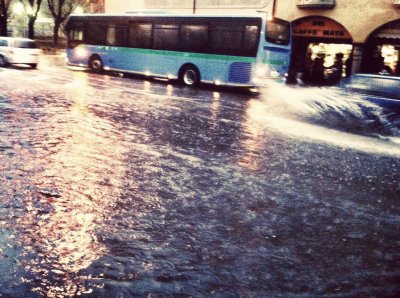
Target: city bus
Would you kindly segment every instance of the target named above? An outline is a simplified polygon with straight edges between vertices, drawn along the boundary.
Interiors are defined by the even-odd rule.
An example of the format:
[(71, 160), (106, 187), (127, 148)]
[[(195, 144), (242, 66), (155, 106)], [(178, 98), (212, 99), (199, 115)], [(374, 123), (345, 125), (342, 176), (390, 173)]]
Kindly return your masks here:
[(261, 79), (267, 76), (282, 77), (287, 74), (290, 60), (290, 23), (281, 19), (267, 20), (265, 14), (244, 16), (190, 15), (176, 15), (127, 13), (118, 15), (100, 14), (91, 14), (71, 15), (66, 25), (67, 37), (67, 65), (87, 67), (96, 72), (109, 71), (139, 74), (150, 77), (178, 80), (186, 85), (193, 86), (201, 82), (222, 85), (249, 87), (256, 86)]

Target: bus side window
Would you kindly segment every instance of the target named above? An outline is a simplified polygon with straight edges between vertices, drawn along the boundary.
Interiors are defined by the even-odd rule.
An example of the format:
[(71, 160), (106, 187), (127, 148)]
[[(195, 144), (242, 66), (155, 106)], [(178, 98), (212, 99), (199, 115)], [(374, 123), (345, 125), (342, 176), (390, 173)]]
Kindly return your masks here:
[(245, 52), (251, 56), (256, 56), (258, 44), (259, 42), (259, 27), (254, 25), (246, 25), (244, 28), (243, 44), (243, 48)]
[(181, 27), (180, 38), (183, 44), (184, 50), (203, 53), (207, 52), (208, 40), (208, 25), (182, 25)]
[(178, 48), (179, 38), (178, 40), (179, 32), (179, 26), (174, 24), (155, 24), (154, 28), (153, 47), (154, 49), (169, 50), (177, 50)]
[(107, 32), (107, 45), (114, 46), (118, 46), (123, 47), (127, 45), (128, 29), (127, 27), (121, 26), (114, 26), (112, 25), (108, 27)]
[(69, 41), (69, 42), (68, 46), (71, 48), (75, 47), (83, 43), (83, 25), (79, 25), (77, 26), (71, 27), (71, 28), (68, 33)]
[(74, 41), (83, 41), (83, 29), (81, 28), (73, 28), (70, 32), (70, 39)]
[(242, 40), (242, 26), (234, 23), (228, 23), (224, 24), (219, 24), (211, 28), (210, 40), (212, 51), (219, 54), (232, 55), (236, 55), (240, 53)]
[(129, 46), (135, 48), (151, 48), (152, 36), (152, 24), (150, 23), (144, 23), (134, 22), (136, 23), (131, 23), (129, 27)]
[(88, 23), (86, 33), (85, 43), (93, 45), (103, 45), (106, 43), (106, 39), (107, 29), (105, 24), (97, 23), (98, 22), (94, 22), (92, 23)]

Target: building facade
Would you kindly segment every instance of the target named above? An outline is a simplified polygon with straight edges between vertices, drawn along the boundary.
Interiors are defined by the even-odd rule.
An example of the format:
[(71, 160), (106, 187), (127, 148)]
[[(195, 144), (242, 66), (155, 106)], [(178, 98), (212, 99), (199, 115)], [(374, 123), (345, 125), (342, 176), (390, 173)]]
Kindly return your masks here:
[(393, 74), (400, 75), (400, 0), (260, 0), (132, 0), (128, 1), (114, 0), (105, 0), (105, 11), (111, 13), (122, 13), (130, 10), (157, 9), (194, 13), (257, 13), (264, 12), (271, 16), (290, 21), (292, 25), (292, 37), (293, 45), (291, 67), (293, 71), (303, 71), (308, 60), (315, 60), (316, 56), (324, 58), (324, 66), (328, 69), (335, 61), (336, 54), (341, 54), (343, 66), (343, 76), (356, 72), (380, 72), (384, 70)]
[(104, 0), (86, 0), (88, 9), (90, 13), (104, 13), (105, 11), (105, 5)]
[(400, 64), (399, 60), (400, 44), (400, 0), (394, 0), (295, 0), (291, 1), (275, 0), (275, 16), (290, 21), (292, 25), (292, 37), (293, 43), (292, 60), (291, 67), (297, 67), (311, 55), (312, 59), (319, 54), (323, 55), (326, 61), (325, 66), (333, 65), (335, 54), (342, 53), (345, 66), (343, 71), (343, 75), (356, 72), (389, 72), (400, 76)]

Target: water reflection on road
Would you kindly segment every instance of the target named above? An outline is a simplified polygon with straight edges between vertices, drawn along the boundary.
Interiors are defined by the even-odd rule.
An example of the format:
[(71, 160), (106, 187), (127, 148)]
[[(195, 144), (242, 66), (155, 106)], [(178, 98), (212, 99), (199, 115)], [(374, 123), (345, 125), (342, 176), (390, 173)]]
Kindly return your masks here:
[[(285, 87), (266, 88), (258, 95), (211, 88), (189, 89), (173, 84), (89, 74), (82, 71), (71, 71), (45, 80), (36, 79), (36, 86), (22, 87), (25, 77), (3, 77), (7, 82), (0, 93), (0, 193), (0, 264), (5, 275), (0, 276), (0, 295), (32, 297), (39, 296), (91, 296), (95, 297), (188, 296), (249, 297), (319, 295), (362, 296), (394, 295), (400, 291), (397, 282), (400, 276), (399, 235), (400, 210), (397, 203), (399, 195), (399, 146), (389, 140), (370, 136), (382, 131), (377, 125), (388, 128), (379, 107), (368, 106), (367, 110), (355, 99), (349, 103), (324, 90), (297, 90)], [(362, 135), (350, 130), (355, 122)], [(396, 127), (391, 126), (392, 137), (396, 137)], [(350, 118), (352, 122), (344, 123), (339, 121)]]

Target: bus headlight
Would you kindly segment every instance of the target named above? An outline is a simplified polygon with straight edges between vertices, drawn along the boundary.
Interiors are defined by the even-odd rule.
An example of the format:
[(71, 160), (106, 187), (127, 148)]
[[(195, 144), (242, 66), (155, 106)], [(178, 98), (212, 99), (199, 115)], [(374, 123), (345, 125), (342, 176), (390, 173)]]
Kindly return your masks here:
[(270, 75), (272, 78), (276, 78), (280, 76), (280, 73), (276, 70), (271, 70)]
[(77, 58), (83, 58), (87, 57), (88, 53), (86, 49), (87, 48), (81, 47), (79, 47), (75, 49), (75, 54)]
[(266, 76), (268, 71), (268, 67), (267, 65), (259, 64), (260, 65), (256, 65), (254, 72), (255, 76), (258, 77), (264, 77)]

